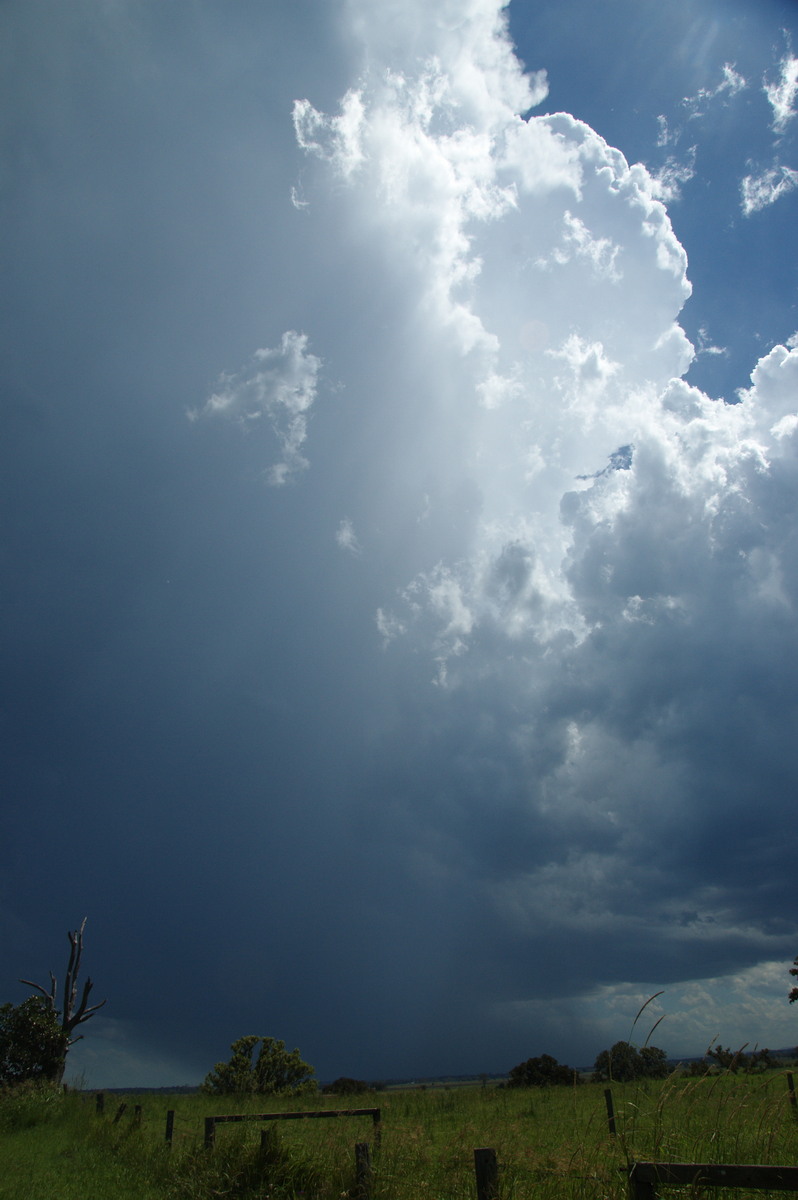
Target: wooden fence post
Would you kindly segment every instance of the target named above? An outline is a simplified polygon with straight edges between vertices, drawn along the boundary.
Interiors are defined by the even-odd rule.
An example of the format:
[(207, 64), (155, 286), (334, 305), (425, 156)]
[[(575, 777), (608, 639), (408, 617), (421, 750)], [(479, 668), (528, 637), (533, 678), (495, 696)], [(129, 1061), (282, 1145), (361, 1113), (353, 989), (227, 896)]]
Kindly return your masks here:
[(165, 1139), (170, 1148), (172, 1144), (174, 1123), (175, 1110), (171, 1109), (167, 1111), (166, 1118), (166, 1122)]
[(641, 1178), (636, 1171), (637, 1164), (632, 1164), (628, 1177), (629, 1189), (629, 1196), (630, 1200), (657, 1200), (657, 1194), (655, 1185), (652, 1180)]
[(104, 1111), (104, 1093), (98, 1091), (95, 1098), (96, 1108), (96, 1112), (98, 1115), (102, 1115)]
[(358, 1200), (370, 1200), (372, 1191), (372, 1171), (369, 1143), (357, 1143), (355, 1147), (356, 1193)]
[(493, 1148), (480, 1148), (474, 1150), (474, 1159), (477, 1195), (477, 1200), (498, 1200), (498, 1168), (496, 1152)]
[(212, 1148), (215, 1140), (215, 1117), (205, 1117), (204, 1128), (204, 1144), (205, 1148)]
[(128, 1105), (124, 1102), (119, 1105), (119, 1106), (113, 1121), (114, 1124), (118, 1123), (125, 1112)]
[(604, 1092), (608, 1121), (609, 1132), (611, 1136), (616, 1136), (616, 1126), (613, 1099), (611, 1088), (607, 1088)]
[(791, 1072), (787, 1072), (788, 1096), (794, 1115), (798, 1116), (798, 1102), (796, 1099), (793, 1076)]
[(135, 1125), (140, 1126), (142, 1118), (142, 1105), (134, 1105), (134, 1115), (133, 1119)]

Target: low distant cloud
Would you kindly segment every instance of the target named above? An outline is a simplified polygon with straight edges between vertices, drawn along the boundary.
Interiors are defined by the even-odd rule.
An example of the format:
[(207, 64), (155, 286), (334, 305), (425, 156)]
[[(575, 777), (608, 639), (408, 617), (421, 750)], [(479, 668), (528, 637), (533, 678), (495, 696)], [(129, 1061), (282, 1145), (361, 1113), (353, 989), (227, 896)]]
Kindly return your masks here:
[(788, 167), (776, 165), (757, 175), (744, 176), (740, 186), (741, 194), (741, 207), (744, 215), (749, 216), (773, 204), (781, 197), (793, 191), (798, 185), (798, 171)]
[(783, 57), (779, 65), (779, 77), (775, 83), (764, 82), (764, 90), (773, 111), (772, 127), (775, 134), (782, 134), (789, 123), (796, 115), (795, 100), (798, 93), (798, 57), (788, 54)]
[(308, 351), (308, 337), (290, 329), (283, 334), (280, 345), (274, 348), (256, 350), (249, 363), (239, 371), (221, 374), (215, 390), (202, 408), (189, 413), (190, 419), (221, 417), (236, 421), (244, 427), (248, 427), (264, 418), (269, 422), (282, 450), (282, 460), (267, 468), (266, 477), (271, 486), (281, 486), (309, 464), (301, 452), (307, 437), (309, 411), (316, 398), (321, 359)]

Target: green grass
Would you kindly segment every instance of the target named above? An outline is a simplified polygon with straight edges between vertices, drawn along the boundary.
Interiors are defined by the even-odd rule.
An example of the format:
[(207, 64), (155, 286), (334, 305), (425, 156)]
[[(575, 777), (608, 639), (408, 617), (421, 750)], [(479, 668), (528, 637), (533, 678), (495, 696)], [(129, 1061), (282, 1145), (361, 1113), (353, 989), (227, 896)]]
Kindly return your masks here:
[[(623, 1166), (634, 1159), (729, 1163), (794, 1164), (798, 1159), (798, 1127), (788, 1102), (784, 1073), (763, 1076), (687, 1079), (612, 1086), (618, 1136), (609, 1135), (602, 1085), (516, 1091), (487, 1086), (386, 1092), (341, 1100), (330, 1097), (214, 1098), (202, 1095), (106, 1097), (106, 1114), (97, 1116), (93, 1096), (24, 1093), (15, 1099), (0, 1098), (0, 1200), (208, 1200), (212, 1197), (269, 1198), (273, 1200), (340, 1200), (354, 1193), (354, 1144), (366, 1141), (372, 1146), (374, 1200), (475, 1200), (473, 1152), (476, 1147), (494, 1147), (500, 1163), (501, 1200), (626, 1200)], [(275, 1122), (266, 1148), (261, 1147), (258, 1121), (217, 1126), (215, 1149), (204, 1149), (204, 1117), (212, 1114), (371, 1106), (382, 1109), (382, 1143), (377, 1150), (370, 1117)], [(165, 1145), (166, 1111), (176, 1111), (172, 1149)], [(116, 1124), (112, 1118), (124, 1099), (128, 1110)], [(132, 1116), (136, 1103), (143, 1107), (140, 1124)]]

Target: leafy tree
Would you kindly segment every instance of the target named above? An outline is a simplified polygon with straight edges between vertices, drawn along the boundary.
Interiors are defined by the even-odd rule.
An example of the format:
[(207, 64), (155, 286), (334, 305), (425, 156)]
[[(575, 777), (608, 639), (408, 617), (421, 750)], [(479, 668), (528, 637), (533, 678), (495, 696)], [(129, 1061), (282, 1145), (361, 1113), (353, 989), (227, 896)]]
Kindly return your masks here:
[(31, 996), (17, 1006), (8, 1003), (0, 1007), (0, 1084), (16, 1084), (27, 1081), (42, 1082), (61, 1078), (64, 1060), (68, 1047), (68, 1035), (62, 1030), (57, 1016), (41, 997)]
[(619, 1041), (609, 1050), (602, 1051), (595, 1060), (593, 1075), (593, 1080), (597, 1082), (611, 1081), (626, 1082), (641, 1078), (663, 1078), (667, 1076), (668, 1070), (665, 1052), (657, 1047), (647, 1046), (639, 1051), (628, 1042)]
[(647, 1078), (662, 1079), (666, 1078), (670, 1072), (665, 1051), (658, 1047), (645, 1045), (639, 1051), (642, 1068), (642, 1075)]
[(528, 1059), (512, 1068), (508, 1075), (507, 1086), (512, 1088), (523, 1087), (540, 1087), (556, 1085), (570, 1085), (579, 1082), (579, 1075), (572, 1068), (560, 1063), (553, 1057), (547, 1054)]
[(70, 944), (70, 953), (64, 983), (64, 998), (62, 1010), (57, 1009), (57, 981), (55, 975), (50, 971), (50, 990), (28, 979), (19, 981), (41, 993), (45, 1007), (58, 1022), (64, 1037), (64, 1046), (59, 1063), (49, 1078), (53, 1082), (60, 1083), (63, 1076), (68, 1049), (84, 1035), (72, 1036), (74, 1029), (89, 1019), (105, 1004), (106, 1000), (91, 1006), (87, 1004), (93, 985), (91, 978), (87, 977), (78, 1001), (78, 982), (83, 946), (83, 936), (87, 917), (78, 929), (67, 933)]
[[(237, 1040), (231, 1046), (231, 1058), (227, 1063), (219, 1062), (203, 1083), (202, 1091), (215, 1094), (264, 1094), (295, 1093), (315, 1091), (314, 1069), (302, 1060), (298, 1048), (287, 1052), (284, 1041), (271, 1038), (248, 1035)], [(257, 1057), (252, 1059), (257, 1043), (261, 1043)]]
[(613, 1045), (611, 1049), (602, 1051), (597, 1057), (594, 1064), (593, 1079), (598, 1082), (613, 1081), (624, 1082), (633, 1080), (638, 1077), (637, 1051), (628, 1042), (620, 1041)]
[[(793, 986), (789, 994), (789, 1002), (792, 1003), (798, 1000), (798, 986)], [(794, 977), (798, 977), (798, 956), (795, 957), (793, 967), (789, 969), (789, 974)]]

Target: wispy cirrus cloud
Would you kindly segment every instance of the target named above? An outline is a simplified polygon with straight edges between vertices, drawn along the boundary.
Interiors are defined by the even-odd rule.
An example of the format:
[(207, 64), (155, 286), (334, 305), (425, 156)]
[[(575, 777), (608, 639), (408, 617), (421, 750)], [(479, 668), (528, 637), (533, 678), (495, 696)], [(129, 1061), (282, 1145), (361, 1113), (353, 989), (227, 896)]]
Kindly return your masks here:
[(746, 175), (740, 184), (742, 212), (746, 217), (770, 206), (783, 196), (793, 191), (798, 185), (798, 171), (782, 165), (775, 165), (756, 175)]
[(773, 111), (772, 128), (776, 134), (783, 134), (789, 123), (796, 116), (795, 101), (798, 91), (798, 57), (788, 53), (782, 59), (779, 65), (779, 76), (776, 82), (771, 83), (766, 81), (763, 88)]
[[(744, 215), (749, 216), (771, 206), (779, 199), (793, 191), (798, 183), (798, 171), (781, 164), (776, 156), (772, 165), (758, 172), (744, 176), (740, 184), (741, 208)], [(772, 121), (771, 126), (777, 144), (785, 133), (789, 124), (796, 115), (795, 100), (798, 89), (798, 58), (788, 52), (780, 61), (778, 78), (776, 82), (763, 81), (763, 90), (772, 109)]]
[(746, 79), (737, 72), (735, 64), (725, 63), (722, 69), (722, 79), (714, 88), (701, 88), (695, 95), (683, 98), (682, 104), (687, 113), (689, 119), (694, 119), (704, 115), (709, 103), (722, 96), (728, 99), (734, 97), (748, 86)]

